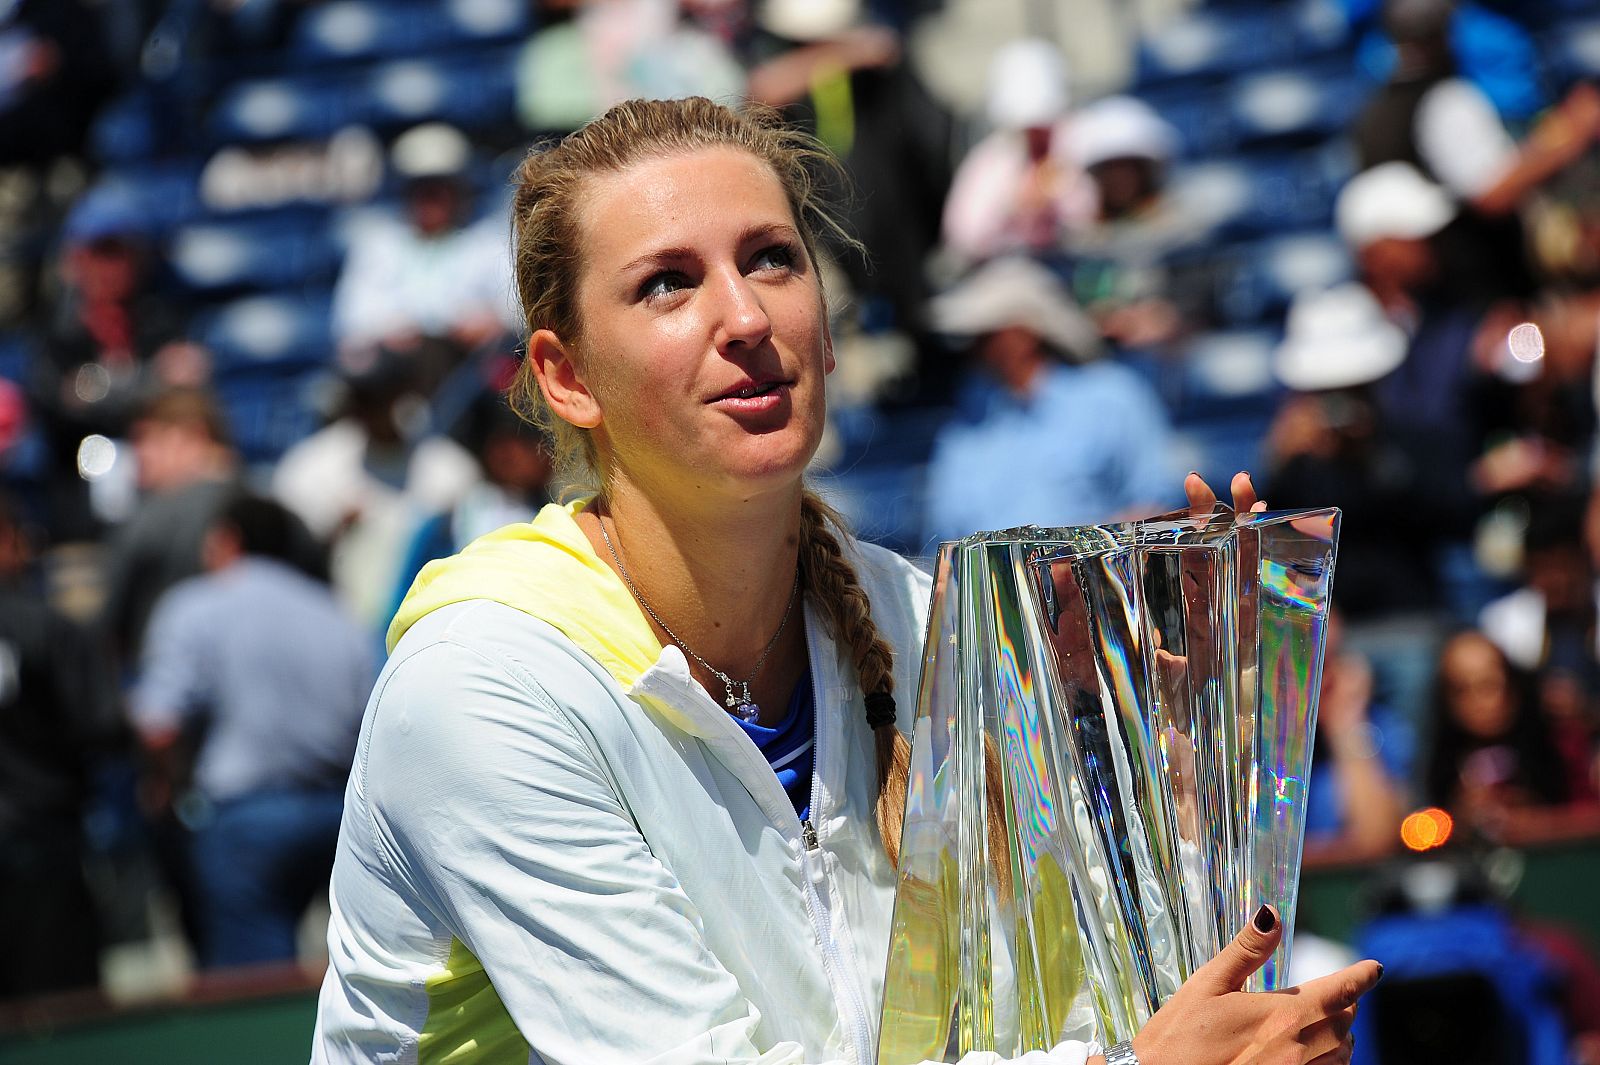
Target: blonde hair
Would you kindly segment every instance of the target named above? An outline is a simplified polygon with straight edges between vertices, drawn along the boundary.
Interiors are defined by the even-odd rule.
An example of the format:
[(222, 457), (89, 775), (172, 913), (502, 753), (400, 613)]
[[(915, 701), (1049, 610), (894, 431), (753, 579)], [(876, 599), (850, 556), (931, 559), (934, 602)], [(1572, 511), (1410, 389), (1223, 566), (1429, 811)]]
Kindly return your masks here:
[[(824, 232), (854, 244), (819, 199), (818, 174), (840, 172), (837, 160), (812, 137), (784, 125), (775, 110), (753, 107), (741, 114), (702, 97), (670, 101), (633, 100), (618, 105), (550, 148), (531, 151), (516, 172), (513, 207), (514, 277), (528, 335), (545, 328), (570, 345), (583, 336), (576, 300), (582, 248), (577, 209), (587, 177), (618, 172), (644, 160), (715, 148), (732, 148), (748, 153), (768, 165), (783, 189), (809, 259), (816, 263), (817, 234)], [(893, 694), (893, 652), (874, 625), (868, 598), (842, 546), (843, 519), (808, 488), (802, 498), (799, 562), (801, 585), (834, 636), (850, 653), (862, 691), (869, 696)], [(509, 401), (518, 413), (549, 435), (559, 471), (568, 479), (587, 481), (597, 489), (598, 457), (590, 434), (558, 417), (546, 401), (529, 360), (525, 360), (510, 387)], [(873, 728), (878, 772), (877, 825), (891, 863), (897, 864), (910, 764), (910, 744), (891, 720)], [(990, 816), (991, 845), (1004, 838), (1003, 818)], [(998, 772), (990, 772), (991, 810), (998, 795)]]

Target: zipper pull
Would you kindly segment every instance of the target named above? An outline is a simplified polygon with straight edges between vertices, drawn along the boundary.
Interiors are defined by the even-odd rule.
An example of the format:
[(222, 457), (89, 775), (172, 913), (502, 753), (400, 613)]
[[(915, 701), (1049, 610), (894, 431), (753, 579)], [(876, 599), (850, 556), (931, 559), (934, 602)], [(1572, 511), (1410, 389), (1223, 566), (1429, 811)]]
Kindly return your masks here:
[(809, 818), (801, 820), (802, 836), (805, 847), (809, 850), (814, 850), (818, 848), (819, 842), (815, 828)]

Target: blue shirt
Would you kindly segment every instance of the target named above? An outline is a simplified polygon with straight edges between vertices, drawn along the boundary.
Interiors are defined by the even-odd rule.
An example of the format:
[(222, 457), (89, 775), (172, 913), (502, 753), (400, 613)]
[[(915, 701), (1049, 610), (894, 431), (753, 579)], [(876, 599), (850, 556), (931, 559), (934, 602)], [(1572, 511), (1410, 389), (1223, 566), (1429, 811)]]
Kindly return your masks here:
[(131, 696), (131, 715), (142, 728), (164, 728), (203, 718), (207, 728), (194, 775), (201, 791), (214, 802), (269, 789), (342, 789), (349, 772), (362, 715), (378, 666), (367, 631), (346, 616), (326, 586), (283, 564), (251, 556), (218, 571), (179, 583), (157, 603), (146, 638), (139, 679)]
[(928, 472), (928, 541), (954, 540), (975, 531), (1028, 525), (1061, 526), (1095, 523), (1116, 517), (1130, 508), (1170, 501), (1179, 482), (1172, 466), (1170, 424), (1157, 396), (1144, 381), (1124, 365), (1102, 361), (1080, 366), (1055, 365), (1045, 370), (1030, 395), (1024, 398), (996, 388), (976, 421), (954, 422), (939, 430)]
[(739, 722), (755, 743), (774, 771), (800, 817), (808, 818), (815, 754), (815, 707), (811, 678), (807, 673), (796, 686), (783, 719), (774, 728), (743, 721)]

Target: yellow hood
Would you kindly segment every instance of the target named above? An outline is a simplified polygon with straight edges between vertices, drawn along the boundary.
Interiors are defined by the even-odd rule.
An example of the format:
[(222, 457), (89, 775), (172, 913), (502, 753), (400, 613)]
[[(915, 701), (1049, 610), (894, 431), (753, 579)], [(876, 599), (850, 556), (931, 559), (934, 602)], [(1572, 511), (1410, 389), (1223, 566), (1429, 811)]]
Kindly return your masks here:
[(391, 651), (408, 629), (427, 613), (459, 601), (486, 599), (518, 609), (551, 624), (602, 665), (626, 688), (656, 661), (662, 648), (627, 588), (594, 551), (573, 517), (587, 505), (587, 499), (568, 504), (547, 504), (532, 522), (508, 525), (475, 540), (456, 555), (428, 563), (417, 576), (387, 632), (387, 645)]

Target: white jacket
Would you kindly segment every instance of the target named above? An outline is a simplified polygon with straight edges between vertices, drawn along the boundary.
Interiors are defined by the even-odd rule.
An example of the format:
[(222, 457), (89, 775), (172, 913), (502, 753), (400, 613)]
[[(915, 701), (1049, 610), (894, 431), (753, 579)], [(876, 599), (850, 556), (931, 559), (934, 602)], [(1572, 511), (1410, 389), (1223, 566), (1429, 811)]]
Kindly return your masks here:
[[(809, 609), (805, 614), (818, 721), (810, 844), (785, 792), (747, 733), (693, 680), (681, 651), (669, 645), (628, 685), (550, 622), (505, 602), (447, 596), (411, 624), (394, 649), (369, 705), (352, 776), (331, 890), (330, 967), (321, 993), (313, 1062), (500, 1061), (565, 1063), (872, 1062), (895, 883), (873, 820), (876, 763), (855, 673)], [(887, 551), (861, 544), (856, 565), (879, 628), (895, 649), (902, 727), (908, 727), (928, 592), (928, 578)], [(591, 553), (565, 508), (548, 508), (531, 527), (551, 527), (572, 556)], [(620, 611), (619, 583), (594, 559), (595, 587), (565, 597)], [(1082, 1065), (1089, 1047), (1066, 1043), (1023, 1060)]]

